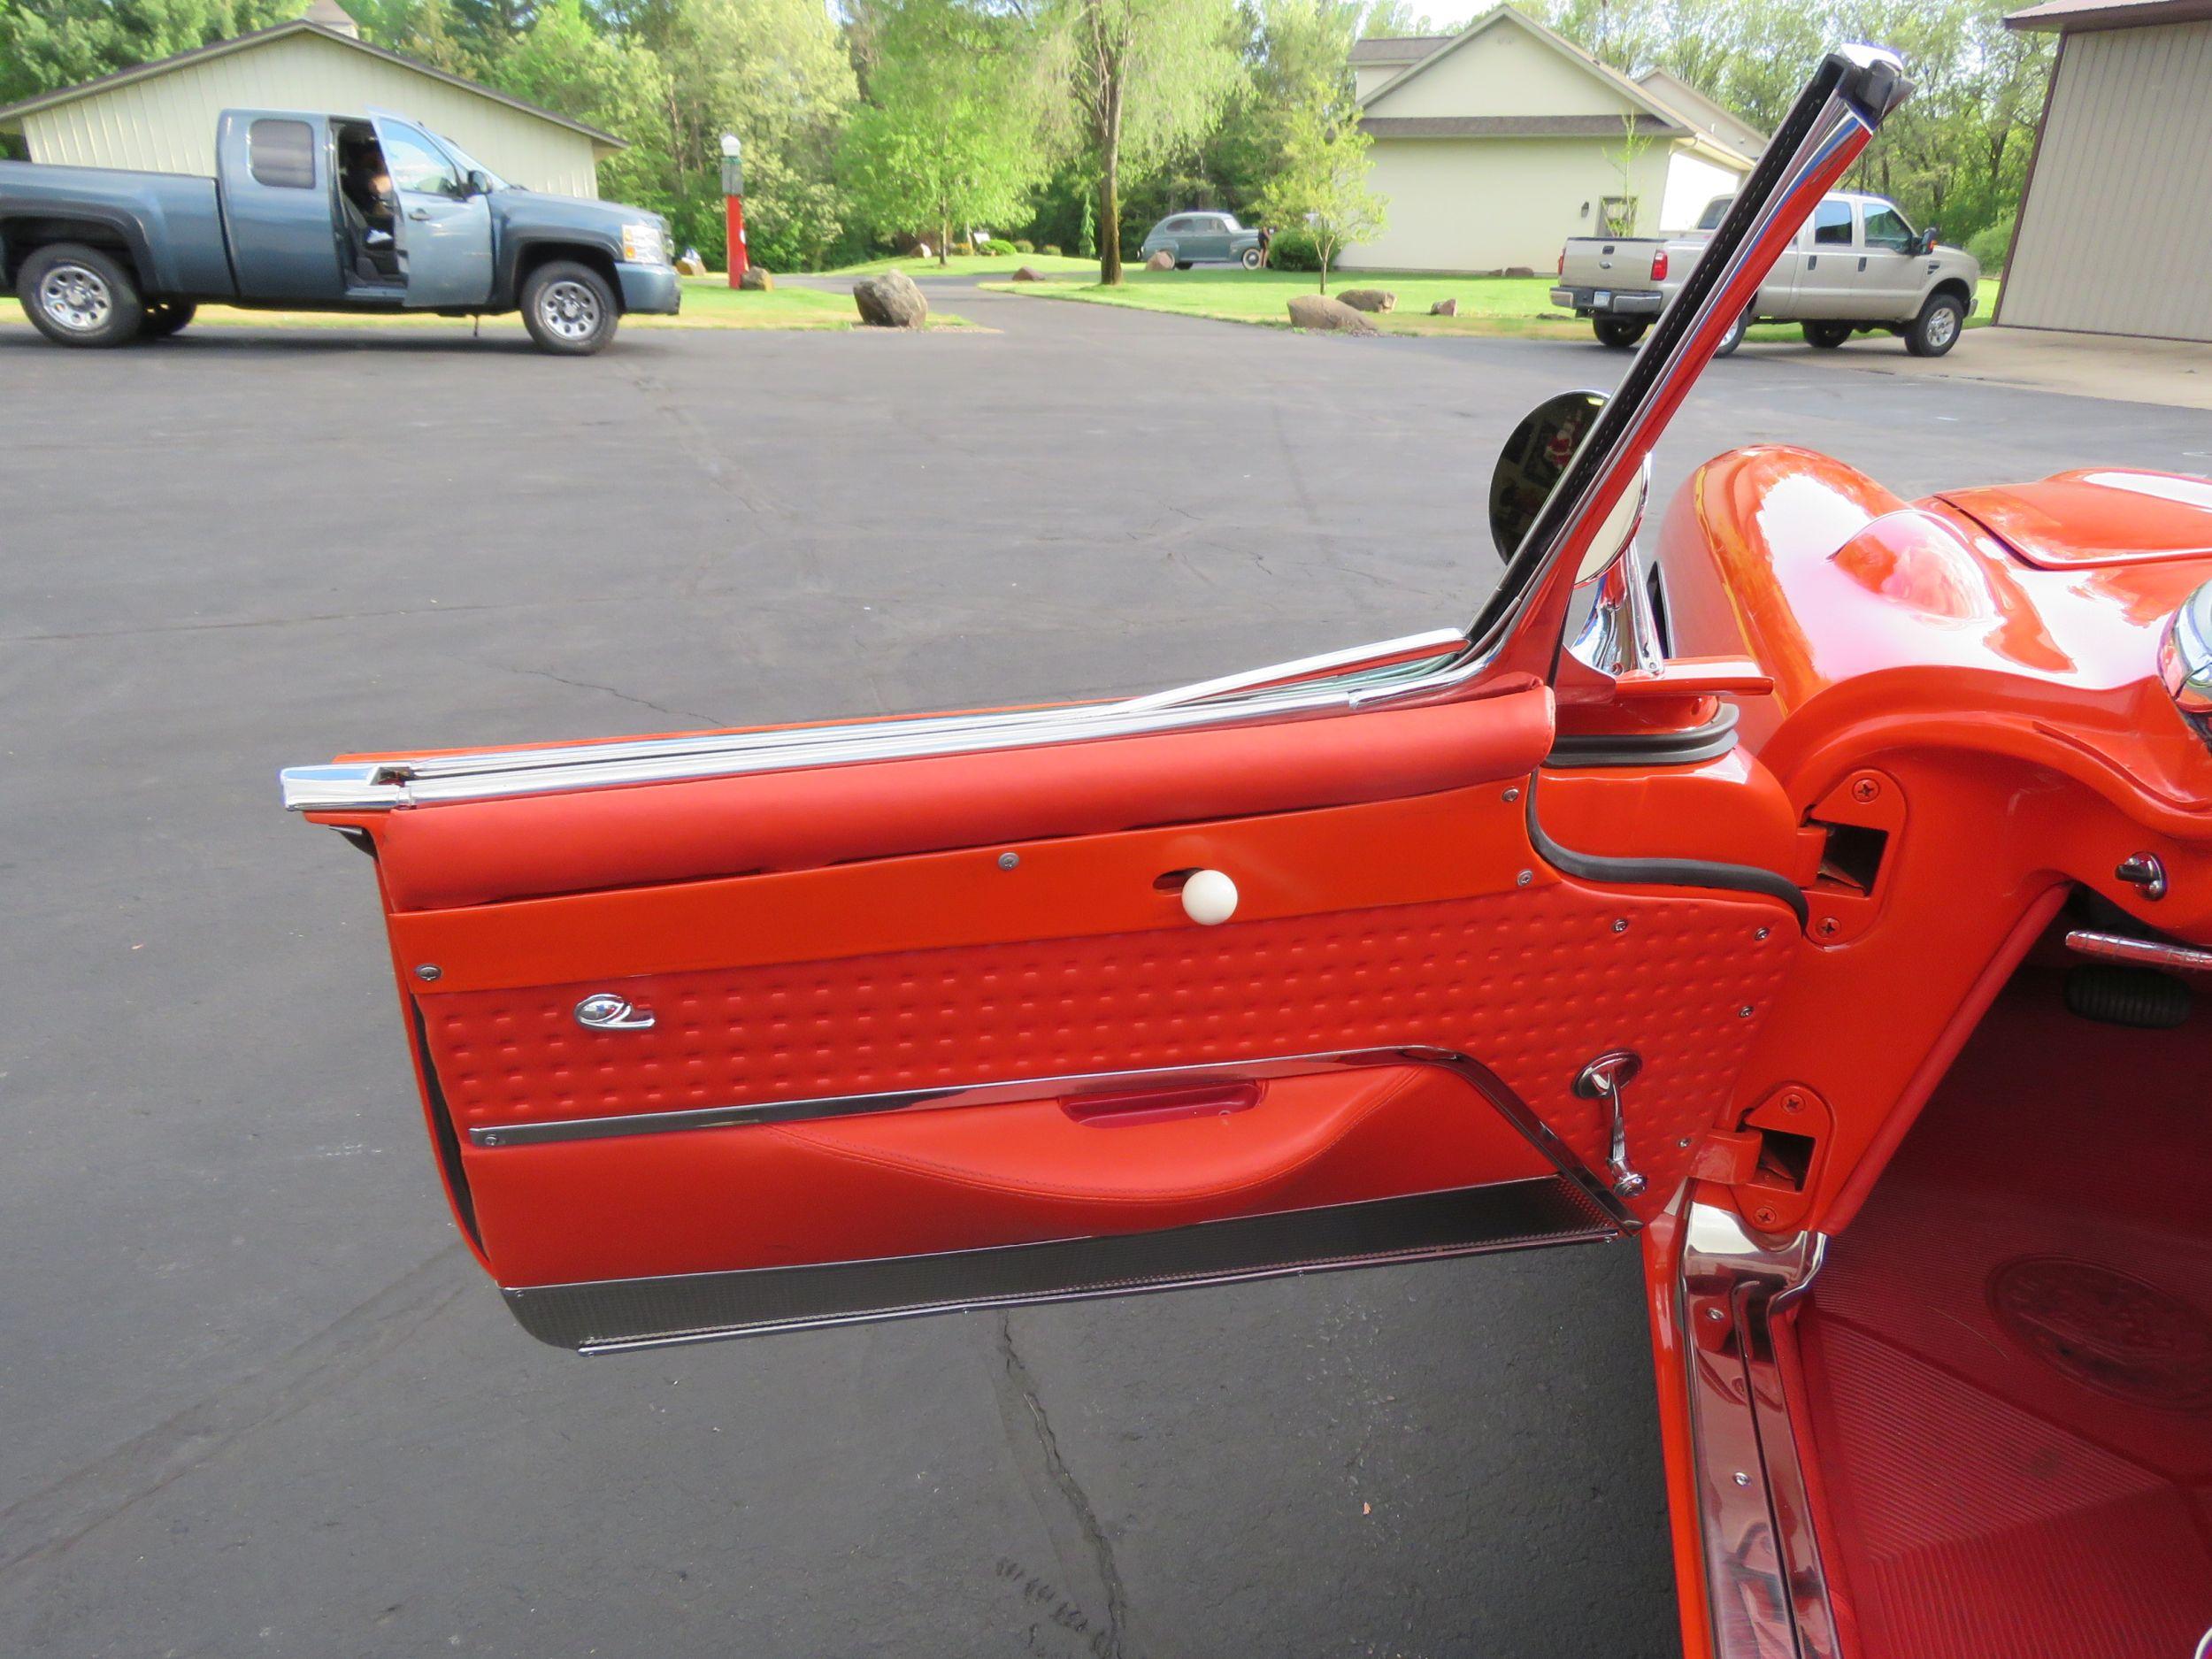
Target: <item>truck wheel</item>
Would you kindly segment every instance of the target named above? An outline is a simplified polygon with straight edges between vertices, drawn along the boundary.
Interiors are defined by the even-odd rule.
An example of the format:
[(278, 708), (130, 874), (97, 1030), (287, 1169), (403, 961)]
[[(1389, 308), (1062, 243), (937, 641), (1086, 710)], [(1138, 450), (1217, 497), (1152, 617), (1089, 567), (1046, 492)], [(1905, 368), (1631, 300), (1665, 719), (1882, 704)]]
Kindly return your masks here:
[(1806, 321), (1801, 325), (1803, 336), (1809, 344), (1824, 349), (1837, 349), (1847, 342), (1854, 331), (1849, 323)]
[(1932, 357), (1943, 356), (1956, 343), (1964, 324), (1964, 309), (1957, 299), (1950, 295), (1940, 294), (1931, 296), (1905, 333), (1906, 346), (1911, 355)]
[(539, 348), (558, 355), (592, 355), (607, 346), (616, 333), (618, 313), (613, 290), (603, 277), (586, 265), (569, 261), (550, 261), (534, 269), (525, 283), (520, 301), (526, 326)]
[(1618, 349), (1633, 347), (1645, 334), (1647, 325), (1642, 319), (1614, 317), (1597, 317), (1593, 319), (1594, 330), (1598, 340), (1606, 346)]
[(1747, 313), (1738, 317), (1716, 347), (1713, 355), (1717, 358), (1724, 357), (1732, 354), (1742, 342), (1750, 319)]
[(1240, 256), (1240, 263), (1246, 270), (1258, 270), (1263, 262), (1261, 251), (1257, 247), (1251, 247), (1245, 250)]
[(57, 243), (36, 250), (25, 260), (19, 277), (18, 294), (25, 313), (45, 336), (58, 343), (86, 348), (119, 345), (137, 337), (144, 309), (135, 283), (123, 265), (108, 255), (81, 244)]
[(165, 338), (174, 334), (188, 326), (196, 315), (196, 304), (192, 302), (169, 301), (147, 302), (139, 331), (140, 338), (148, 340)]

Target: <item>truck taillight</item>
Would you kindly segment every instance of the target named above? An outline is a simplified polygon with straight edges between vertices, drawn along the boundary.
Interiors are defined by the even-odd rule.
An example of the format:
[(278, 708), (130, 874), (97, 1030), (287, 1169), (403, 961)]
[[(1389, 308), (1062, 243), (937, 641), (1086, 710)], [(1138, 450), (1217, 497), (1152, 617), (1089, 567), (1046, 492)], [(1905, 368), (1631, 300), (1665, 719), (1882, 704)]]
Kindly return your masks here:
[(1565, 252), (1563, 246), (1558, 257), (1556, 273), (1563, 278), (1564, 272)]
[(1663, 247), (1654, 252), (1650, 268), (1650, 280), (1655, 282), (1663, 281), (1667, 278), (1669, 272), (1669, 258), (1667, 250)]

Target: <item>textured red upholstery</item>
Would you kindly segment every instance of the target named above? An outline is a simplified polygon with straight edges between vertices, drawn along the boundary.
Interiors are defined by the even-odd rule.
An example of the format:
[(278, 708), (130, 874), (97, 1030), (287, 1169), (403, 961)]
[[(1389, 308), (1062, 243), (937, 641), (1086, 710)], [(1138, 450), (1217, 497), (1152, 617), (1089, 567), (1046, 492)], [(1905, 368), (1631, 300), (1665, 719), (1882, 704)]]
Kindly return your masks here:
[[(1631, 1156), (1650, 1179), (1647, 1209), (1671, 1194), (1734, 1075), (1799, 938), (1778, 902), (1736, 895), (1619, 893), (1556, 882), (1475, 898), (1241, 923), (547, 987), (421, 995), (433, 1056), (459, 1125), (466, 1128), (1417, 1043), (1458, 1048), (1491, 1067), (1594, 1167), (1604, 1162), (1603, 1118), (1570, 1087), (1584, 1063), (1609, 1047), (1637, 1048), (1646, 1067), (1629, 1094)], [(804, 1130), (723, 1129), (549, 1147), (470, 1148), (465, 1158), (494, 1267), (509, 1284), (652, 1272), (833, 1258), (849, 1246), (851, 1194), (864, 1166), (876, 1245), (901, 1237), (977, 1244), (1005, 1209), (982, 1194), (1024, 1194), (1023, 1214), (1064, 1227), (1070, 1212), (1042, 1201), (1080, 1192), (1086, 1228), (1107, 1232), (1161, 1224), (1163, 1196), (1272, 1181), (1347, 1110), (1363, 1078), (1293, 1091), (1277, 1081), (1261, 1109), (1210, 1123), (1111, 1130), (1070, 1125), (1056, 1106), (981, 1122), (970, 1109), (812, 1124)], [(1379, 1144), (1356, 1137), (1303, 1164), (1302, 1202), (1453, 1186), (1469, 1164), (1439, 1160), (1447, 1139), (1413, 1134)], [(588, 1033), (572, 1018), (580, 997), (612, 988), (656, 1011), (651, 1032)], [(1224, 1164), (1180, 1164), (1182, 1147), (1231, 1145), (1206, 1138), (1217, 1122), (1220, 1136), (1252, 1136)], [(1026, 1122), (1047, 1140), (992, 1150), (993, 1139)], [(1470, 1096), (1452, 1111), (1489, 1115)]]

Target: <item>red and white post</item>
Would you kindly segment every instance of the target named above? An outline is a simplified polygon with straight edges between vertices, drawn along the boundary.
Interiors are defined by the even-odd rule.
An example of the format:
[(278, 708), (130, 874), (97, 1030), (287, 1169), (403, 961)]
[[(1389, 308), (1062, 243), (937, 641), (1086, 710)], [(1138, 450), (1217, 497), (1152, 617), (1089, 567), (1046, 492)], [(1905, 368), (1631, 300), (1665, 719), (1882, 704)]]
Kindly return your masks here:
[(749, 265), (749, 255), (746, 239), (742, 203), (743, 189), (741, 142), (734, 134), (725, 134), (721, 139), (721, 181), (726, 200), (728, 285), (733, 288), (739, 288)]

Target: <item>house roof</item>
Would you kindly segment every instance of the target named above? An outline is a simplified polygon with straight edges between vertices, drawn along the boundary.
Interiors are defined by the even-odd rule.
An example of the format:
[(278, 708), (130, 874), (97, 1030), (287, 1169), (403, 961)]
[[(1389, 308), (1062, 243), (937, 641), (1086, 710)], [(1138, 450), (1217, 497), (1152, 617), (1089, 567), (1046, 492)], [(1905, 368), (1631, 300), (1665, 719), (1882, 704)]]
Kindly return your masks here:
[(1655, 68), (1636, 78), (1637, 82), (1721, 143), (1743, 154), (1746, 159), (1755, 159), (1770, 135), (1669, 71)]
[[(1739, 165), (1755, 158), (1759, 146), (1747, 150), (1738, 135), (1717, 128), (1714, 114), (1752, 134), (1757, 129), (1671, 74), (1659, 88), (1630, 78), (1511, 4), (1500, 3), (1455, 35), (1368, 39), (1354, 43), (1353, 62), (1408, 65), (1360, 99), (1363, 110), (1373, 106), (1466, 43), (1509, 19), (1604, 82), (1638, 111), (1638, 129), (1654, 135), (1688, 139), (1705, 144)], [(1376, 136), (1617, 136), (1620, 124), (1610, 117), (1460, 118), (1394, 118), (1372, 115), (1362, 120), (1363, 129)], [(1408, 121), (1423, 126), (1439, 119), (1462, 124), (1448, 133), (1403, 131)], [(1537, 126), (1536, 123), (1595, 123), (1592, 126)], [(1479, 124), (1494, 120), (1504, 125), (1486, 127)], [(1678, 99), (1674, 88), (1690, 95)]]
[(22, 117), (165, 73), (180, 67), (257, 47), (296, 35), (311, 35), (452, 86), (589, 137), (595, 145), (618, 150), (629, 147), (625, 139), (392, 50), (360, 40), (304, 16), (129, 68), (83, 83), (43, 93), (0, 108), (0, 131), (20, 131)]
[(2055, 30), (2071, 33), (2212, 19), (2212, 0), (2047, 0), (2044, 3), (2008, 15), (2002, 19), (2006, 28), (2023, 31)]

